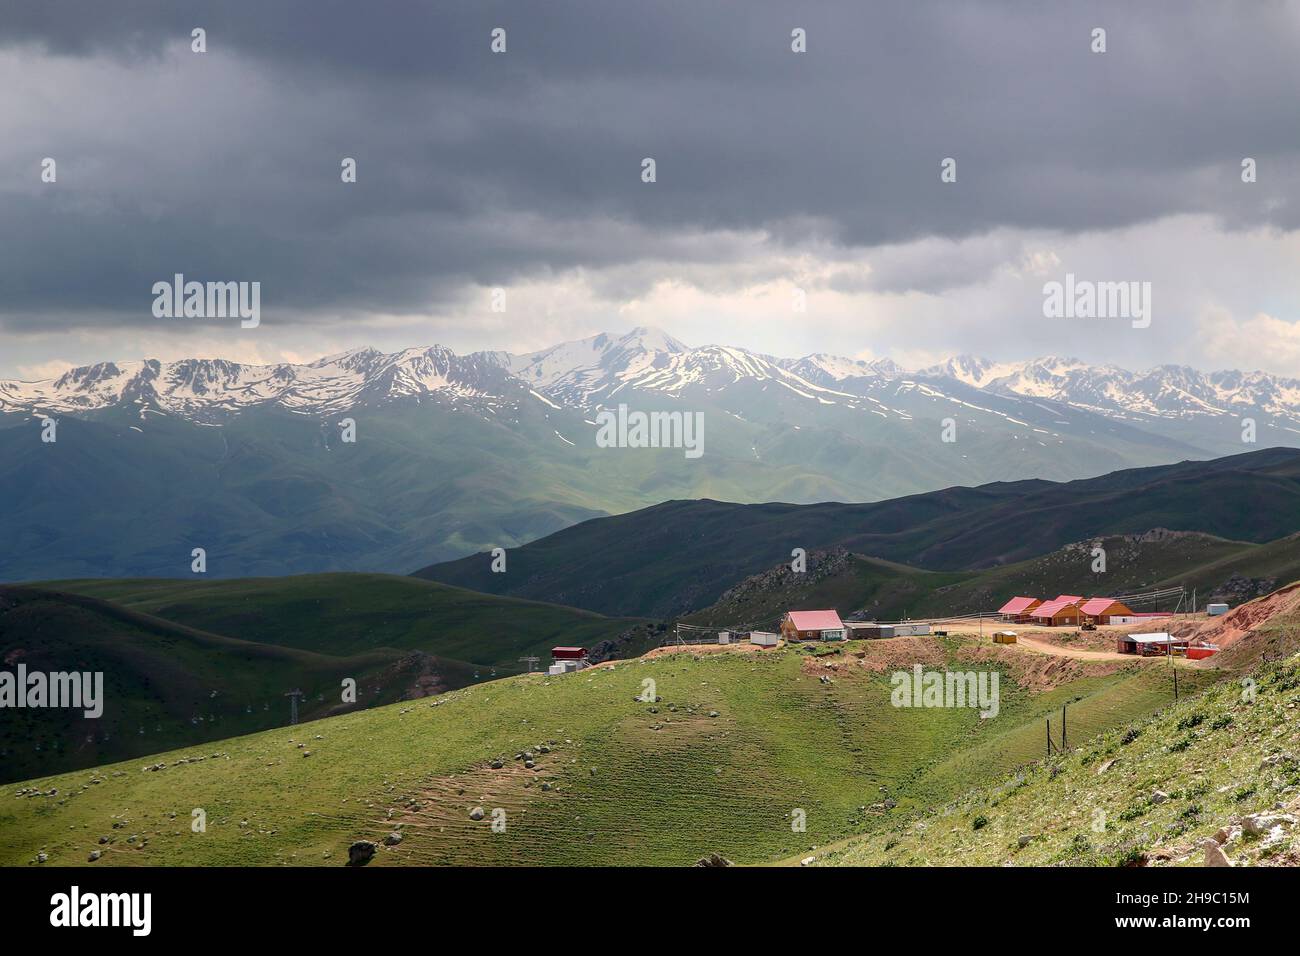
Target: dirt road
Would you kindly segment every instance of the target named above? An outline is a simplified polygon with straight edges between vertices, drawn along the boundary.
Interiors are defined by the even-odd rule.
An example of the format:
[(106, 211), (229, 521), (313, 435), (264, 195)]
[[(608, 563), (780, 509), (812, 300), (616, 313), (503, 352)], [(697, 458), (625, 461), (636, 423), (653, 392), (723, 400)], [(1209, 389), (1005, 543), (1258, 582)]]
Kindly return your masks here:
[(1048, 655), (1092, 661), (1123, 661), (1146, 660), (1163, 660), (1163, 658), (1144, 658), (1138, 655), (1124, 654), (1113, 652), (1068, 648), (1021, 634), (1018, 636), (1017, 643), (1034, 651)]

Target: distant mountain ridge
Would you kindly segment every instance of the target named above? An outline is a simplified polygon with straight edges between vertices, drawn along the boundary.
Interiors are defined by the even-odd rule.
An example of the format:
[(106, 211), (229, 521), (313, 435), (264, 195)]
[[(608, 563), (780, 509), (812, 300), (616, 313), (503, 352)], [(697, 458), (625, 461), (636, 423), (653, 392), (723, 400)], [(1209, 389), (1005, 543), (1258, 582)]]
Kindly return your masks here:
[[(459, 355), (446, 348), (355, 349), (305, 364), (250, 365), (218, 359), (99, 363), (38, 383), (0, 382), (0, 541), (0, 580), (188, 575), (191, 549), (206, 548), (213, 577), (344, 571), (401, 572), (497, 547), (515, 547), (594, 516), (625, 513), (670, 500), (773, 502), (879, 501), (947, 488), (1037, 478), (1062, 482), (1137, 467), (1241, 453), (1243, 415), (1257, 418), (1258, 446), (1300, 446), (1294, 385), (1255, 374), (1170, 372), (1145, 378), (1053, 360), (1005, 367), (965, 358), (940, 368), (909, 372), (887, 360), (867, 362), (821, 354), (783, 360), (730, 346), (689, 347), (662, 332), (641, 327), (625, 335), (604, 334), (519, 356), (493, 350)], [(673, 448), (607, 447), (598, 442), (600, 411), (625, 404), (636, 410), (698, 413), (703, 438), (698, 459)], [(45, 417), (57, 419), (57, 444), (42, 439)]]
[(57, 378), (38, 382), (0, 381), (0, 413), (46, 411), (78, 413), (131, 404), (208, 421), (268, 403), (303, 414), (334, 412), (370, 402), (412, 397), (497, 404), (520, 401), (530, 390), (543, 400), (581, 410), (609, 403), (629, 388), (679, 396), (696, 386), (717, 390), (744, 380), (773, 383), (809, 400), (889, 412), (881, 397), (899, 386), (952, 382), (1008, 397), (1049, 400), (1110, 417), (1179, 419), (1259, 414), (1281, 419), (1300, 437), (1300, 379), (1231, 370), (1204, 372), (1186, 366), (1164, 365), (1138, 372), (1052, 356), (1005, 363), (964, 354), (925, 368), (908, 370), (888, 359), (867, 361), (820, 353), (797, 358), (777, 358), (728, 344), (688, 347), (659, 329), (640, 327), (622, 335), (606, 333), (521, 355), (491, 350), (459, 355), (442, 346), (411, 348), (389, 353), (362, 347), (305, 364), (248, 365), (221, 359), (192, 358), (175, 361), (104, 362), (72, 369)]

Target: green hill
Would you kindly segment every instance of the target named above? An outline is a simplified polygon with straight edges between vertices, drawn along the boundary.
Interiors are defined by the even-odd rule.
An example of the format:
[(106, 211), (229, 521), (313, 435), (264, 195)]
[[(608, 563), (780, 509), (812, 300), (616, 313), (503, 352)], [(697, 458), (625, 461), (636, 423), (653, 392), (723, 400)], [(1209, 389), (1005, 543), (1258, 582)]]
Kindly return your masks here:
[(792, 549), (827, 550), (835, 547), (928, 570), (953, 571), (986, 569), (1020, 562), (1096, 536), (1142, 533), (1154, 528), (1199, 532), (1232, 541), (1263, 543), (1300, 530), (1300, 451), (1276, 448), (1217, 460), (1130, 470), (1073, 482), (1025, 481), (946, 490), (871, 504), (743, 505), (712, 501), (674, 501), (628, 514), (590, 520), (508, 552), (509, 574), (493, 574), (486, 553), (428, 567), (415, 575), (490, 593), (551, 600), (608, 614), (670, 616), (704, 609), (744, 578), (790, 560)]
[[(625, 637), (620, 652), (637, 653), (654, 639), (649, 625), (546, 604), (493, 597), (399, 576), (330, 574), (287, 578), (207, 582), (157, 580), (60, 582), (46, 587), (0, 587), (0, 655), (9, 669), (24, 662), (30, 671), (98, 671), (104, 674), (106, 702), (103, 716), (92, 720), (55, 709), (8, 710), (0, 727), (0, 781), (88, 766), (287, 724), (290, 718), (289, 689), (302, 689), (301, 715), (310, 718), (444, 691), (526, 669), (517, 659), (530, 653), (549, 661), (549, 648), (558, 643), (598, 646)], [(343, 704), (342, 679), (356, 680), (356, 702)]]
[[(332, 654), (352, 654), (380, 648), (418, 650), (476, 664), (518, 668), (520, 655), (545, 654), (558, 643), (592, 647), (642, 623), (537, 601), (503, 598), (399, 575), (334, 573), (286, 577), (224, 580), (172, 579), (92, 579), (52, 582), (47, 587), (100, 598), (174, 622), (262, 643)], [(634, 653), (646, 648), (646, 640), (634, 646)]]
[(1251, 639), (1286, 657), (1262, 663), (1256, 652), (1253, 669), (1240, 680), (1224, 681), (1149, 718), (1109, 730), (1071, 752), (1020, 770), (919, 818), (837, 846), (819, 856), (818, 865), (1201, 865), (1208, 859), (1202, 842), (1210, 838), (1233, 864), (1299, 865), (1300, 763), (1296, 756), (1300, 735), (1294, 716), (1300, 700), (1300, 617), (1293, 612), (1263, 623)]
[[(747, 653), (664, 653), (558, 677), (531, 674), (468, 687), (431, 700), (402, 703), (149, 757), (146, 771), (135, 761), (28, 782), (0, 801), (0, 864), (26, 864), (43, 851), (53, 864), (83, 864), (94, 849), (105, 854), (101, 864), (342, 864), (352, 841), (402, 833), (400, 845), (381, 848), (374, 864), (686, 864), (714, 850), (743, 863), (771, 862), (914, 815), (1039, 756), (1044, 716), (1070, 701), (1079, 737), (1145, 717), (1170, 699), (1170, 673), (1160, 665), (1053, 663), (1054, 683), (1016, 682), (1026, 668), (1044, 660), (1026, 650), (976, 650), (963, 641), (906, 640)], [(995, 668), (1001, 675), (1001, 712), (987, 721), (968, 708), (902, 708), (891, 706), (888, 671), (915, 658), (936, 666)], [(1212, 673), (1185, 668), (1184, 690), (1210, 680)], [(207, 831), (193, 833), (188, 822), (197, 807), (206, 811)], [(492, 831), (492, 811), (505, 810), (505, 832)], [(806, 832), (792, 829), (795, 810), (806, 814)], [(660, 701), (640, 702), (650, 680)], [(530, 770), (515, 755), (528, 750), (537, 764)], [(470, 819), (474, 807), (486, 810), (484, 821)]]
[(249, 642), (175, 624), (91, 598), (33, 588), (5, 587), (0, 588), (0, 656), (10, 672), (23, 663), (29, 671), (103, 673), (103, 714), (87, 719), (82, 710), (31, 708), (6, 710), (0, 728), (0, 776), (7, 782), (37, 773), (83, 767), (287, 724), (290, 717), (286, 691), (296, 688), (304, 692), (301, 709), (304, 716), (321, 716), (343, 710), (341, 688), (344, 677), (356, 680), (359, 707), (398, 701), (422, 682), (426, 692), (462, 686), (471, 680), (468, 664), (383, 648), (341, 657)]
[(683, 623), (717, 628), (777, 630), (782, 613), (792, 608), (834, 608), (843, 615), (864, 610), (869, 617), (890, 620), (925, 614), (940, 593), (983, 578), (978, 572), (933, 572), (851, 553), (841, 549), (809, 553), (806, 572), (795, 573), (787, 562), (748, 578), (722, 594), (712, 606), (682, 618)]

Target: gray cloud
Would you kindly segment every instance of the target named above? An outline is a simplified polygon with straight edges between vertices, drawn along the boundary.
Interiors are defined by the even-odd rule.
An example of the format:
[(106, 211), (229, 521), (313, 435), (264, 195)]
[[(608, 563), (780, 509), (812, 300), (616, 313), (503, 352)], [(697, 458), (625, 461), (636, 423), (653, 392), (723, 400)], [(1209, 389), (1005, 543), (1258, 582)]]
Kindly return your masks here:
[[(149, 324), (149, 286), (179, 270), (194, 278), (262, 280), (265, 310), (280, 321), (323, 323), (357, 314), (431, 311), (463, 301), (468, 286), (504, 284), (575, 268), (610, 273), (596, 281), (612, 293), (636, 295), (660, 274), (728, 261), (745, 275), (746, 243), (697, 237), (754, 232), (777, 257), (812, 245), (845, 256), (932, 237), (956, 240), (1007, 229), (1083, 234), (1186, 213), (1210, 214), (1231, 229), (1300, 225), (1300, 128), (1294, 121), (1294, 91), (1300, 84), (1300, 16), (1291, 4), (864, 4), (856, 3), (353, 3), (288, 0), (263, 4), (105, 3), (17, 4), (0, 33), (0, 62), (22, 93), (0, 119), (0, 290), (0, 327), (17, 330)], [(933, 294), (981, 280), (1021, 253), (1014, 238), (927, 262), (881, 250), (864, 288)], [(41, 186), (36, 164), (46, 154), (60, 160), (59, 184)], [(1260, 161), (1260, 183), (1243, 190), (1238, 165), (1245, 154)], [(337, 166), (342, 155), (359, 159), (359, 184), (341, 186)], [(509, 31), (509, 53), (492, 56), (487, 33), (498, 24)], [(208, 29), (209, 54), (187, 53), (191, 27)], [(1087, 51), (1092, 26), (1108, 29), (1109, 53)], [(939, 183), (939, 160), (958, 158), (958, 184)], [(807, 28), (809, 53), (789, 53), (791, 27)], [(642, 185), (638, 163), (656, 157), (659, 183)]]

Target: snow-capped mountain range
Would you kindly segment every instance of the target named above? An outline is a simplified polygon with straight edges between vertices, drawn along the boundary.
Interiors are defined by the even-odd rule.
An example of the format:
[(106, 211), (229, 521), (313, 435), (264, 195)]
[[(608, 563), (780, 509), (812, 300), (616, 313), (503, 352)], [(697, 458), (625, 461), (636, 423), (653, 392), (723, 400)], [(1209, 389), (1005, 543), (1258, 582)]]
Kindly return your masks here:
[[(356, 349), (303, 364), (252, 365), (217, 359), (97, 363), (41, 382), (0, 382), (0, 519), (0, 580), (185, 574), (193, 546), (222, 557), (212, 573), (233, 576), (349, 570), (405, 571), (499, 546), (514, 546), (590, 518), (673, 500), (708, 498), (740, 502), (877, 501), (947, 488), (1034, 479), (1068, 481), (1123, 469), (1232, 455), (1266, 446), (1300, 446), (1300, 383), (1272, 376), (1168, 367), (1137, 373), (1054, 358), (999, 364), (964, 356), (925, 370), (822, 354), (786, 360), (723, 344), (691, 348), (655, 329), (636, 329), (624, 335), (605, 334), (523, 355), (486, 351), (459, 355), (446, 348)], [(611, 446), (600, 441), (599, 410), (624, 403), (635, 410), (683, 410), (703, 422), (703, 455), (689, 459), (680, 447)], [(1256, 417), (1259, 437), (1246, 438), (1239, 419)], [(46, 442), (47, 416), (57, 419), (57, 440)]]
[(1000, 363), (965, 355), (923, 369), (907, 370), (888, 360), (869, 362), (820, 353), (794, 359), (772, 357), (733, 346), (689, 347), (657, 329), (639, 328), (622, 335), (603, 334), (523, 355), (483, 351), (460, 356), (440, 346), (383, 353), (371, 348), (356, 349), (307, 364), (249, 365), (219, 359), (147, 360), (123, 363), (105, 362), (70, 370), (56, 379), (36, 382), (0, 381), (0, 413), (78, 413), (127, 406), (213, 423), (251, 407), (273, 405), (301, 414), (331, 413), (366, 404), (405, 398), (494, 406), (534, 400), (551, 406), (584, 409), (614, 404), (636, 390), (686, 398), (697, 388), (715, 394), (743, 381), (771, 385), (810, 402), (888, 413), (890, 393), (917, 388), (948, 394), (953, 382), (999, 396), (1052, 402), (1123, 420), (1160, 419), (1193, 420), (1204, 417), (1266, 415), (1284, 427), (1300, 423), (1300, 379), (1237, 371), (1203, 372), (1183, 366), (1162, 366), (1140, 372), (1055, 357)]

